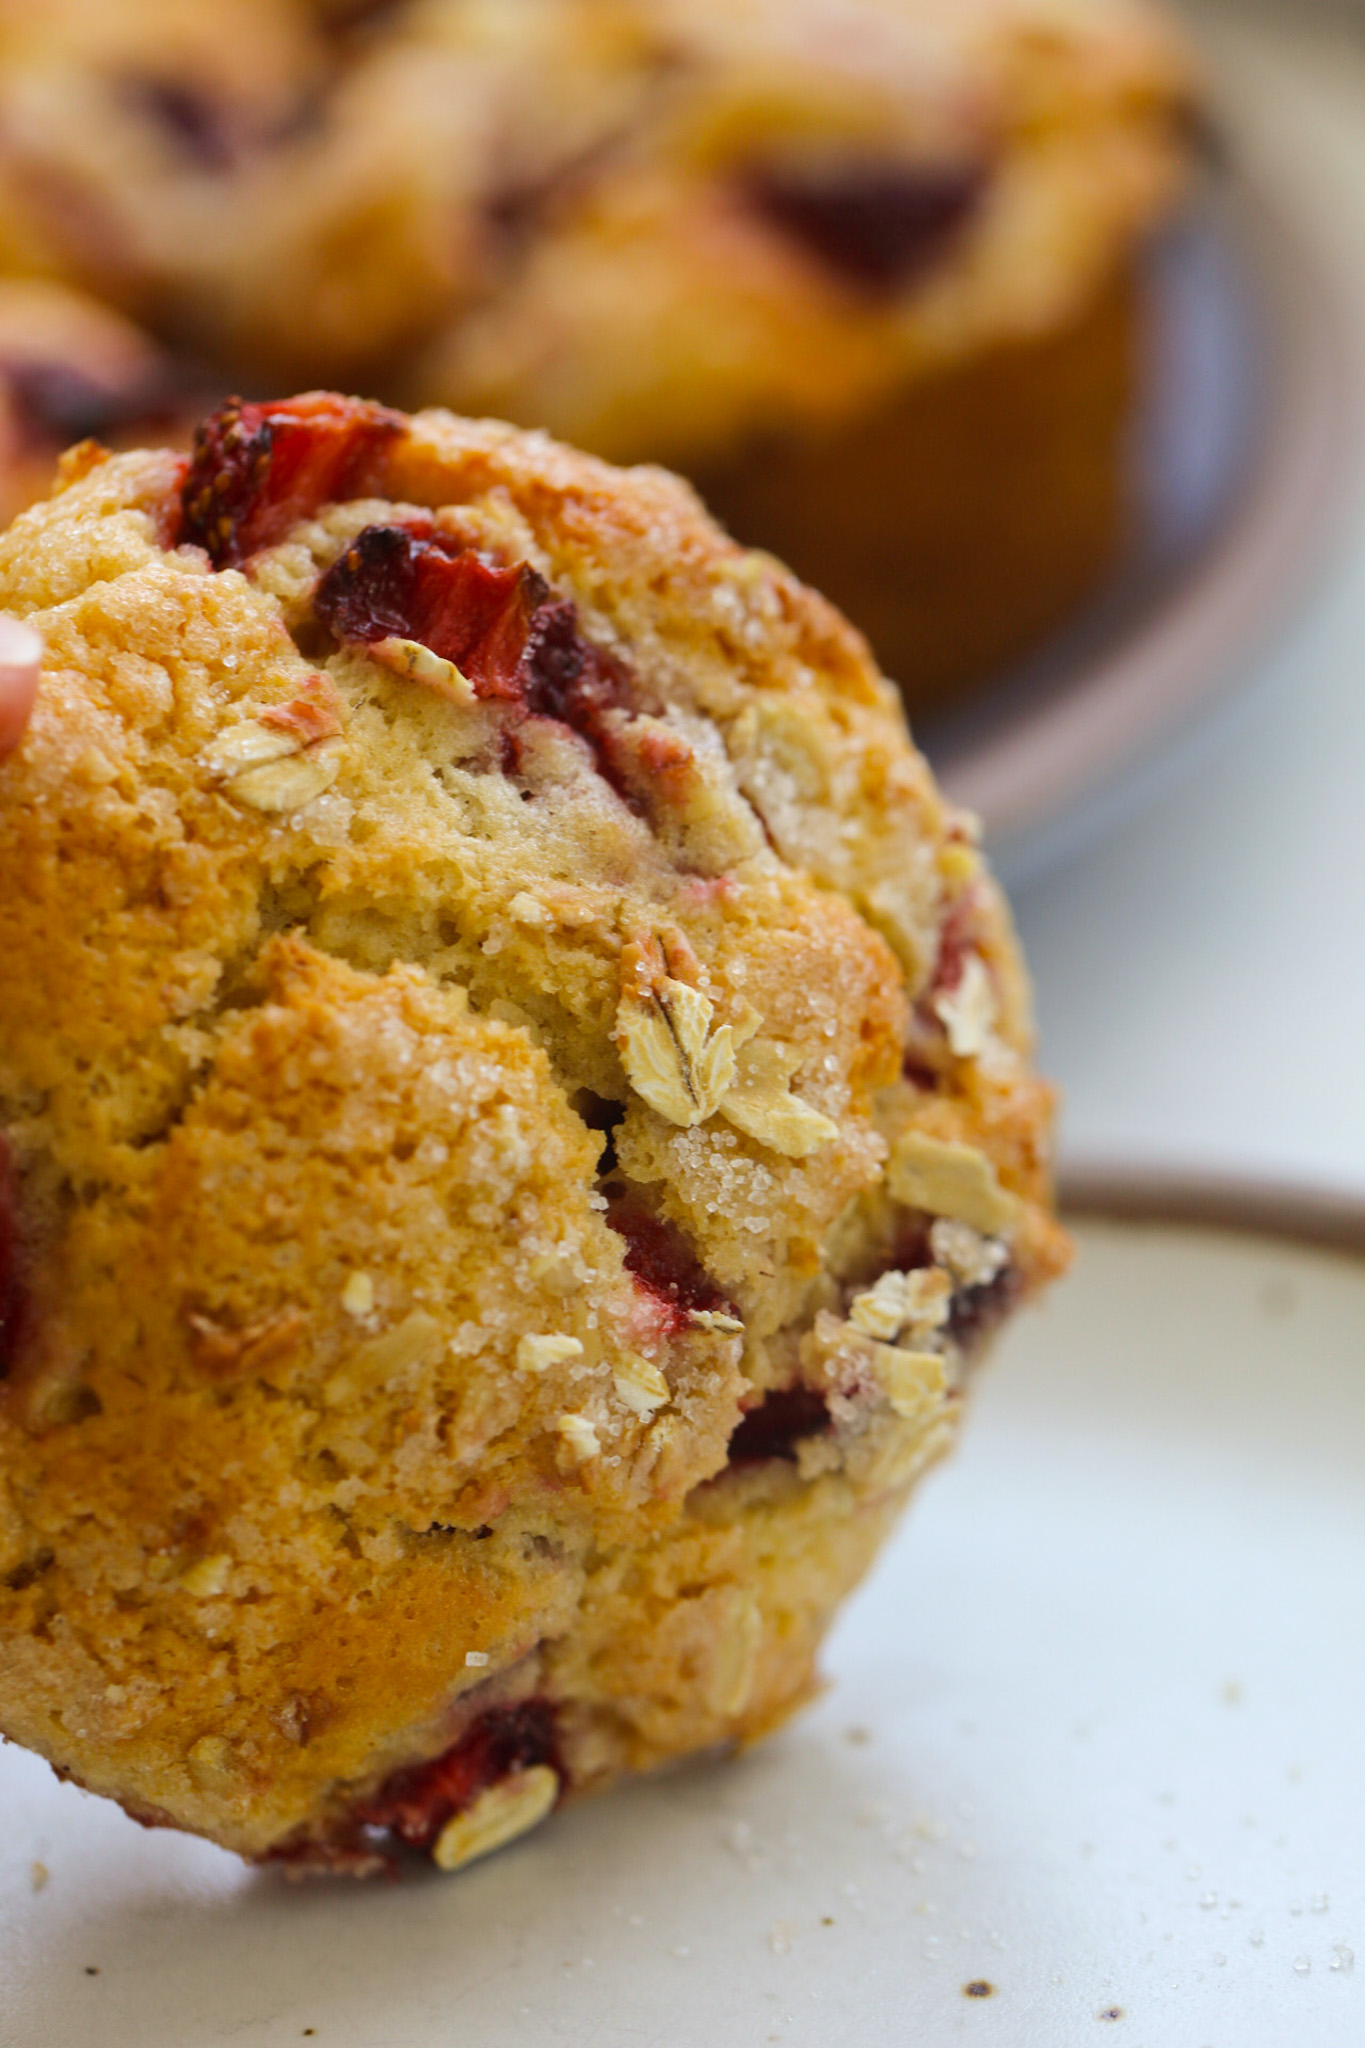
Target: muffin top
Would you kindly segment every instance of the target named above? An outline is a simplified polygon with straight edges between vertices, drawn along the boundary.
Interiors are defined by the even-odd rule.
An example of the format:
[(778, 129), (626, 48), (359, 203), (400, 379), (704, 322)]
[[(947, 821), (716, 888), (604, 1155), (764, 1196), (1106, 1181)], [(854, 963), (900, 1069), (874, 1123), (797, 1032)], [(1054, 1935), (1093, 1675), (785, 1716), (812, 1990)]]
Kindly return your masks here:
[(1182, 174), (1193, 77), (1185, 47), (1147, 0), (519, 0), (419, 0), (376, 8), (221, 0), (106, 6), (64, 5), (0, 11), (0, 262), (74, 278), (243, 379), (368, 378), (411, 404), (448, 403), (544, 426), (614, 457), (706, 461), (743, 433), (839, 420), (937, 362), (1065, 321), (1167, 203)]
[(829, 433), (941, 365), (1066, 325), (1082, 311), (1184, 184), (1194, 83), (1188, 54), (1166, 20), (1143, 0), (964, 0), (799, 0), (644, 0), (629, 8), (587, 9), (592, 35), (626, 15), (638, 37), (633, 99), (590, 155), (510, 189), (497, 235), (484, 236), (488, 283), (398, 368), (393, 389), (410, 402), (438, 401), (543, 426), (618, 460), (662, 459), (696, 471), (767, 437)]
[[(730, 543), (683, 484), (657, 470), (618, 471), (530, 433), (314, 394), (273, 406), (232, 403), (201, 428), (193, 456), (77, 448), (54, 495), (0, 537), (0, 603), (43, 635), (44, 681), (26, 742), (0, 769), (0, 1128), (5, 1136), (0, 1269), (0, 1726), (159, 1811), (166, 1753), (196, 1725), (228, 1728), (257, 1773), (251, 1824), (224, 1829), (221, 1785), (190, 1783), (176, 1814), (253, 1848), (298, 1814), (300, 1774), (355, 1773), (375, 1727), (420, 1721), (451, 1685), (433, 1629), (382, 1629), (375, 1617), (440, 1593), (497, 1664), (521, 1643), (541, 1555), (578, 1555), (673, 1521), (768, 1395), (797, 1395), (788, 1434), (893, 1401), (906, 1354), (953, 1375), (995, 1320), (1061, 1262), (1045, 1167), (1049, 1097), (1030, 1069), (1026, 989), (1004, 911), (963, 816), (940, 798), (860, 637), (772, 560)], [(342, 1669), (356, 1694), (304, 1759), (287, 1704)]]

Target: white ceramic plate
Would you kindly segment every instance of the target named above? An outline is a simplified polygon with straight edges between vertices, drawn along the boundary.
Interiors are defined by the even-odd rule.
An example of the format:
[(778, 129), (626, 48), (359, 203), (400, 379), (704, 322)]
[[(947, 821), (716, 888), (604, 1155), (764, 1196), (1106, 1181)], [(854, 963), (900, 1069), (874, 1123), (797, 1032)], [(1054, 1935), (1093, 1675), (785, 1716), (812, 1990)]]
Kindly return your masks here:
[[(960, 1456), (934, 1479), (834, 1638), (825, 1701), (762, 1751), (736, 1763), (705, 1765), (564, 1814), (545, 1832), (456, 1878), (292, 1887), (198, 1843), (140, 1829), (13, 1749), (0, 1756), (0, 2030), (6, 2048), (274, 2048), (310, 2037), (322, 2047), (660, 2048), (984, 2043), (1052, 2048), (1110, 2040), (1136, 2048), (1360, 2048), (1365, 2022), (1365, 1259), (1311, 1246), (1197, 1227), (1084, 1224), (1075, 1277), (1015, 1332), (985, 1376)], [(1335, 1222), (1365, 1247), (1365, 1212)]]
[(1069, 849), (1112, 809), (1114, 798), (1249, 675), (1268, 638), (1294, 615), (1326, 564), (1350, 494), (1365, 468), (1365, 214), (1365, 92), (1345, 111), (1303, 93), (1268, 56), (1258, 33), (1216, 10), (1202, 19), (1220, 89), (1217, 120), (1228, 158), (1190, 221), (1153, 253), (1149, 297), (1149, 389), (1136, 440), (1139, 504), (1133, 548), (1110, 589), (1066, 634), (956, 717), (919, 734), (949, 790), (983, 816), (998, 862), (1018, 875)]

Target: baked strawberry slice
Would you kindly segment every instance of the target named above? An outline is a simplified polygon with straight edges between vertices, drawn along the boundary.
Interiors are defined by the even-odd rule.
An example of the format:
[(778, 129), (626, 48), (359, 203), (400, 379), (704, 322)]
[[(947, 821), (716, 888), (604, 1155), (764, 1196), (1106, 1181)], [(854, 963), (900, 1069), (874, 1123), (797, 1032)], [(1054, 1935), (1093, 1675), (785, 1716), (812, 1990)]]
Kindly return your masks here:
[(361, 1826), (385, 1830), (416, 1847), (430, 1847), (451, 1817), (465, 1809), (484, 1791), (516, 1772), (547, 1764), (564, 1778), (556, 1740), (553, 1705), (540, 1698), (492, 1708), (479, 1716), (458, 1743), (433, 1761), (394, 1774), (372, 1797), (355, 1808), (352, 1819)]
[(819, 1390), (798, 1384), (783, 1389), (769, 1389), (753, 1407), (745, 1410), (731, 1436), (728, 1449), (728, 1463), (735, 1467), (777, 1459), (795, 1463), (798, 1442), (827, 1432), (831, 1420), (827, 1399)]
[[(368, 646), (378, 659), (429, 685), (515, 706), (518, 714), (550, 718), (572, 727), (591, 747), (599, 772), (628, 803), (635, 803), (617, 759), (615, 731), (640, 708), (633, 682), (619, 662), (583, 637), (573, 601), (556, 596), (543, 577), (527, 564), (498, 565), (425, 520), (364, 528), (320, 579), (313, 598), (316, 619), (340, 642)], [(411, 659), (414, 646), (454, 668), (458, 675), (444, 680)], [(518, 744), (511, 729), (506, 735), (509, 763), (515, 764)]]
[(684, 1234), (672, 1222), (650, 1210), (634, 1190), (615, 1184), (607, 1186), (606, 1222), (625, 1242), (624, 1263), (636, 1282), (658, 1308), (671, 1335), (688, 1327), (694, 1314), (707, 1313), (733, 1316), (733, 1305), (705, 1272)]
[(454, 664), (479, 697), (519, 701), (526, 695), (523, 665), (534, 617), (549, 593), (543, 579), (525, 565), (499, 567), (423, 522), (372, 526), (363, 529), (321, 578), (314, 596), (314, 614), (338, 641), (374, 646), (394, 639), (420, 645), (440, 660)]
[(181, 540), (203, 546), (218, 569), (237, 566), (259, 550), (277, 543), (301, 519), (312, 516), (326, 503), (373, 492), (381, 482), (385, 450), (406, 429), (402, 417), (378, 405), (317, 391), (277, 403), (247, 403), (234, 397), (199, 426), (182, 492)]

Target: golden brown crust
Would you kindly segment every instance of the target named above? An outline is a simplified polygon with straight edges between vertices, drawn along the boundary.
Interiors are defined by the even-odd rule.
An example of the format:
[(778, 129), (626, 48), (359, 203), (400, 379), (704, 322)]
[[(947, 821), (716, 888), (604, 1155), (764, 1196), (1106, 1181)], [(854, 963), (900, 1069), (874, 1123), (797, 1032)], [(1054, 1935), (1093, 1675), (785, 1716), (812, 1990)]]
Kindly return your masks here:
[[(183, 461), (160, 452), (71, 465), (67, 485), (0, 539), (0, 603), (41, 630), (48, 660), (29, 738), (0, 772), (0, 1121), (14, 1168), (23, 1307), (0, 1321), (0, 1726), (94, 1788), (245, 1851), (346, 1854), (348, 1815), (396, 1769), (446, 1750), (501, 1701), (548, 1698), (560, 1728), (556, 1767), (576, 1786), (765, 1728), (804, 1696), (819, 1635), (915, 1475), (951, 1438), (963, 1358), (992, 1317), (1062, 1262), (1046, 1176), (1047, 1098), (1029, 1072), (1027, 999), (1005, 913), (961, 819), (939, 797), (859, 636), (777, 565), (726, 540), (683, 485), (657, 471), (620, 472), (533, 435), (428, 413), (377, 445), (359, 498), (304, 511), (281, 540), (226, 570), (180, 539)], [(318, 576), (351, 564), (366, 527), (422, 534), (427, 514), (449, 558), (538, 576), (618, 695), (597, 726), (559, 698), (487, 694), (415, 641), (362, 642), (323, 631)], [(785, 1437), (733, 1432), (769, 1388), (799, 1392), (806, 1422)], [(357, 411), (318, 400), (281, 419)]]

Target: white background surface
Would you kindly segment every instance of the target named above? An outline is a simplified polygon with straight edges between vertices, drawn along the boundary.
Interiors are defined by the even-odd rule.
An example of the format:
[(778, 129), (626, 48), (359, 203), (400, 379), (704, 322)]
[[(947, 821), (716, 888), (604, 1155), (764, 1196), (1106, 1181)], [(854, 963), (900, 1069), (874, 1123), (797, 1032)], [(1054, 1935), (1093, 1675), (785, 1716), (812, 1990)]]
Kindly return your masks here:
[[(1066, 1088), (1063, 1160), (1119, 1160), (1285, 1176), (1365, 1192), (1365, 478), (1339, 551), (1309, 609), (1256, 667), (1246, 692), (1172, 768), (1167, 786), (1070, 862), (1017, 889), (1015, 903), (1038, 989), (1044, 1063)], [(1251, 92), (1260, 106), (1283, 102), (1295, 154), (1270, 161), (1271, 174), (1315, 232), (1336, 242), (1365, 290), (1365, 29), (1259, 31), (1256, 42), (1208, 35), (1230, 103)], [(1309, 105), (1312, 147), (1303, 150), (1304, 121), (1289, 116)], [(1220, 14), (1198, 9), (1202, 28), (1217, 29)]]

